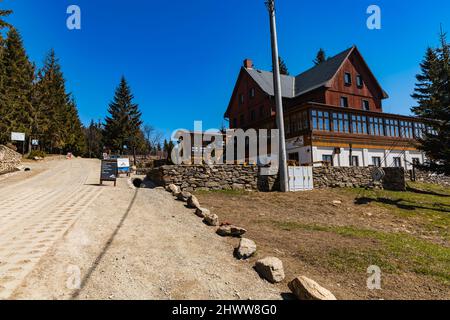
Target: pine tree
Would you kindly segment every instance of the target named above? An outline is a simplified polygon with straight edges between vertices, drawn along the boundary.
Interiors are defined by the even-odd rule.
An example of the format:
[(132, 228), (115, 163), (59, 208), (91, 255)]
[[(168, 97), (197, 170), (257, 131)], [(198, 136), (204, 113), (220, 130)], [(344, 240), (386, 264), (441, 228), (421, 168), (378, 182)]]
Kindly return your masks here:
[(321, 48), (320, 48), (316, 56), (316, 59), (312, 61), (316, 66), (326, 61), (327, 59), (325, 51)]
[(66, 105), (66, 110), (64, 118), (64, 149), (65, 152), (70, 152), (77, 156), (85, 154), (86, 150), (86, 143), (84, 135), (84, 129), (79, 117), (75, 101), (71, 96)]
[(134, 162), (136, 149), (139, 143), (139, 139), (142, 132), (140, 128), (142, 124), (141, 117), (141, 113), (138, 108), (138, 105), (133, 102), (134, 97), (128, 84), (124, 76), (122, 78), (120, 84), (116, 90), (113, 100), (109, 105), (108, 111), (109, 115), (105, 120), (104, 136), (105, 140), (105, 144), (113, 150), (123, 154), (124, 148), (125, 145), (133, 149)]
[(447, 42), (446, 38), (446, 34), (441, 31), (440, 38), (440, 47), (435, 49), (428, 48), (424, 60), (421, 64), (421, 74), (416, 76), (417, 80), (416, 86), (412, 97), (417, 100), (418, 106), (413, 107), (412, 111), (426, 123), (429, 129), (425, 132), (423, 138), (418, 139), (420, 144), (419, 148), (425, 152), (429, 161), (423, 168), (433, 171), (450, 174), (450, 46)]
[[(5, 22), (3, 18), (8, 16), (13, 12), (10, 10), (4, 10), (0, 9), (0, 62), (1, 60), (3, 55), (4, 47), (5, 43), (1, 32), (6, 28), (10, 28), (11, 26), (9, 23)], [(1, 62), (0, 65), (0, 92), (2, 87), (3, 82), (4, 72), (3, 64)], [(2, 106), (0, 101), (0, 103), (0, 109)], [(1, 108), (0, 110), (0, 116), (1, 114)]]
[(438, 58), (436, 50), (430, 47), (428, 47), (423, 62), (420, 64), (421, 72), (420, 74), (416, 75), (417, 82), (415, 86), (414, 93), (412, 96), (418, 102), (418, 106), (413, 107), (412, 110), (416, 115), (426, 118), (429, 118), (429, 112), (434, 109), (433, 106), (434, 101), (433, 92), (435, 91), (438, 78), (437, 70), (438, 64)]
[[(5, 19), (2, 18), (8, 17), (13, 12), (12, 10), (8, 10), (0, 9), (0, 30), (4, 28), (10, 28), (11, 26), (10, 24), (3, 20)], [(0, 0), (1, 3), (4, 0)]]
[(4, 141), (9, 139), (9, 135), (11, 131), (23, 132), (28, 136), (32, 133), (33, 117), (34, 112), (32, 102), (34, 74), (34, 66), (29, 60), (24, 48), (21, 36), (16, 29), (11, 28), (8, 33), (3, 52), (1, 61), (3, 73), (0, 97), (2, 101), (1, 114), (2, 118), (0, 132), (0, 140)]
[(102, 141), (103, 140), (102, 135), (102, 128), (101, 123), (96, 123), (92, 119), (88, 128), (84, 128), (85, 139), (86, 143), (86, 155), (90, 158), (101, 158), (103, 152)]
[[(286, 64), (282, 58), (280, 56), (278, 59), (279, 63), (280, 73), (282, 75), (289, 75), (289, 72)], [(272, 71), (273, 73), (273, 70)]]
[(73, 116), (69, 114), (71, 109), (68, 105), (70, 102), (70, 97), (66, 92), (64, 75), (63, 74), (54, 50), (52, 49), (45, 59), (43, 68), (38, 73), (38, 80), (35, 87), (36, 101), (35, 134), (41, 136), (44, 144), (48, 146), (50, 152), (53, 152), (55, 148), (62, 152), (65, 148), (67, 135), (68, 131), (66, 118)]

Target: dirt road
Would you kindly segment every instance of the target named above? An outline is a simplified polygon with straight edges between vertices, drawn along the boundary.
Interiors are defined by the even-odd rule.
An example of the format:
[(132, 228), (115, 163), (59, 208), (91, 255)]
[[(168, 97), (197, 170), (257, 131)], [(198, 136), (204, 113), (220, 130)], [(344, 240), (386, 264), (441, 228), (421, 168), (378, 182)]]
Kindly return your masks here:
[(54, 161), (40, 170), (44, 172), (26, 179), (0, 180), (0, 298), (25, 299), (275, 299), (281, 298), (279, 291), (258, 277), (249, 263), (235, 260), (232, 255), (233, 246), (219, 237), (180, 202), (174, 201), (169, 193), (159, 189), (131, 189), (126, 179), (120, 179), (116, 188), (111, 185), (97, 186), (100, 163), (95, 160), (77, 160)]

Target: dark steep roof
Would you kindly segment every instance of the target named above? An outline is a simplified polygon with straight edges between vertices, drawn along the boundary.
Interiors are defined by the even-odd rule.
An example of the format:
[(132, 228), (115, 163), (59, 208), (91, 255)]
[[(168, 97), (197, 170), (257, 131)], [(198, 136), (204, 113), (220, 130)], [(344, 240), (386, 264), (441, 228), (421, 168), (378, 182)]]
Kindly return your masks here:
[[(263, 91), (270, 95), (274, 95), (273, 80), (273, 73), (271, 72), (253, 69), (246, 69), (244, 68), (258, 85), (260, 86)], [(294, 93), (295, 87), (295, 78), (290, 76), (281, 75), (281, 86), (282, 96), (285, 97), (291, 98), (295, 97)]]
[[(338, 54), (330, 58), (324, 62), (296, 76), (291, 76), (281, 75), (281, 91), (283, 98), (294, 98), (321, 87), (330, 87), (330, 82), (335, 76), (346, 60), (353, 54), (357, 54), (360, 58), (368, 70), (368, 72), (382, 92), (383, 98), (388, 98), (388, 95), (382, 88), (359, 52), (355, 45)], [(242, 67), (239, 75), (240, 77), (244, 71), (250, 76), (267, 95), (274, 96), (273, 80), (273, 73), (271, 72), (255, 69)], [(231, 100), (224, 115), (227, 116), (231, 104)], [(234, 90), (236, 90), (237, 83)], [(233, 91), (233, 98), (235, 91)]]
[(295, 77), (295, 95), (297, 96), (315, 89), (322, 86), (326, 85), (327, 82), (331, 80), (338, 71), (346, 59), (355, 47), (352, 47), (327, 60), (319, 65), (315, 66), (308, 70)]
[[(346, 59), (355, 47), (353, 47), (344, 51), (322, 63), (306, 71), (295, 77), (283, 75), (281, 77), (281, 85), (282, 97), (287, 98), (293, 98), (310, 91), (325, 85), (332, 79)], [(271, 72), (253, 69), (245, 69), (260, 87), (269, 95), (274, 95), (273, 80), (273, 73)]]

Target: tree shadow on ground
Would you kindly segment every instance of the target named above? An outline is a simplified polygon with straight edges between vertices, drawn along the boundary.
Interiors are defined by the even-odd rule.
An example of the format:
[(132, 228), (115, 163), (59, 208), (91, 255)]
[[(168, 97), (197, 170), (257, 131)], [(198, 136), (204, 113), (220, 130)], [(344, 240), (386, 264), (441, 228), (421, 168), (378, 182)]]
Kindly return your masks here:
[(408, 186), (407, 189), (408, 193), (409, 192), (426, 195), (430, 195), (444, 197), (450, 197), (450, 195), (448, 194), (442, 194), (437, 192), (431, 191), (427, 191), (415, 188)]
[[(354, 203), (357, 205), (364, 205), (369, 204), (373, 202), (385, 204), (393, 206), (403, 210), (414, 211), (419, 209), (430, 210), (446, 213), (450, 213), (450, 210), (434, 208), (430, 207), (426, 207), (414, 204), (410, 201), (403, 199), (397, 199), (395, 200), (381, 197), (375, 198), (364, 197), (360, 197), (355, 199)], [(411, 204), (405, 204), (405, 202), (409, 203)]]

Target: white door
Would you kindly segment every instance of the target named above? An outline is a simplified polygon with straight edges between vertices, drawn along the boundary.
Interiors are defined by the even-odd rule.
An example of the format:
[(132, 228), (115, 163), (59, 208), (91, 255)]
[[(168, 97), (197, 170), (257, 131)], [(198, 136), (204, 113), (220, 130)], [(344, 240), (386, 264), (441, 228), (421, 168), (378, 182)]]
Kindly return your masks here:
[(288, 167), (289, 183), (289, 191), (293, 192), (300, 191), (313, 190), (313, 176), (312, 167), (308, 166), (301, 167)]

